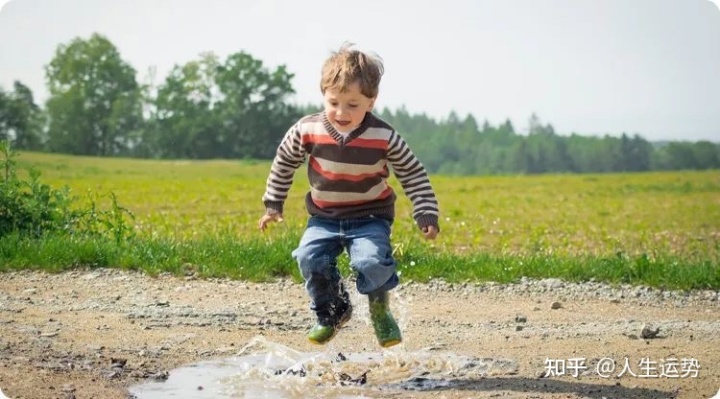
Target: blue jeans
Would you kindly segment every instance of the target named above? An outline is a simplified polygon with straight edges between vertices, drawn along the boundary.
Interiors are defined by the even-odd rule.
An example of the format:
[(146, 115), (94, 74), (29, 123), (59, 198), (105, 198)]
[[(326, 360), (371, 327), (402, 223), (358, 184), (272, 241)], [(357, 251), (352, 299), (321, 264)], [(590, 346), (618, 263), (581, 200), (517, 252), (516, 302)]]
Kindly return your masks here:
[(391, 221), (385, 219), (370, 217), (357, 219), (339, 220), (311, 216), (297, 249), (293, 251), (292, 256), (298, 263), (302, 275), (305, 281), (305, 287), (312, 301), (311, 308), (316, 311), (322, 311), (347, 296), (341, 282), (341, 278), (337, 265), (337, 257), (346, 249), (349, 255), (351, 268), (357, 273), (357, 289), (359, 293), (366, 294), (380, 289), (389, 290), (397, 286), (399, 281), (396, 271), (396, 263), (392, 255), (392, 248), (390, 243)]

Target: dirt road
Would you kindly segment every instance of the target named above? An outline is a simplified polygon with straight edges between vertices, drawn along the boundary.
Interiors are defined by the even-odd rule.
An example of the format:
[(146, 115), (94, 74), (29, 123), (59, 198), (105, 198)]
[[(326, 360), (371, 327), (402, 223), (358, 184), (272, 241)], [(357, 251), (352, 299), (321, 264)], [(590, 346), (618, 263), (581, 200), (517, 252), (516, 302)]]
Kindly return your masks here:
[[(412, 354), (421, 351), (498, 361), (509, 367), (483, 373), (446, 372), (442, 377), (418, 375), (388, 385), (386, 378), (381, 385), (382, 369), (369, 374), (361, 392), (365, 397), (390, 398), (712, 398), (720, 388), (720, 300), (718, 291), (675, 293), (639, 287), (611, 287), (595, 283), (571, 284), (552, 279), (537, 281), (526, 280), (514, 285), (483, 284), (405, 283), (394, 292), (392, 306), (402, 325), (405, 342), (392, 353)], [(368, 326), (365, 299), (352, 291), (357, 310), (354, 317), (328, 347), (320, 348), (306, 342), (303, 335), (312, 322), (302, 285), (287, 281), (264, 284), (167, 276), (149, 277), (140, 273), (103, 269), (50, 274), (25, 272), (0, 273), (0, 389), (9, 399), (131, 398), (128, 388), (142, 382), (166, 379), (175, 368), (195, 362), (232, 356), (257, 336), (302, 351), (334, 351), (348, 354), (380, 351)]]

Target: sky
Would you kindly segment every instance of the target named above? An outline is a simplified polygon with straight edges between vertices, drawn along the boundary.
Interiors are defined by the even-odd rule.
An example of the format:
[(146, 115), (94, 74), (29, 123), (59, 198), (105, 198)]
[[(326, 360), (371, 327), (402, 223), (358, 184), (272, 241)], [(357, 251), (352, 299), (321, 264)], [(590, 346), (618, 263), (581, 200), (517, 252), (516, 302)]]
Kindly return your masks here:
[(201, 53), (212, 52), (222, 58), (243, 50), (271, 69), (284, 64), (293, 75), (294, 103), (321, 104), (319, 82), (321, 65), (326, 57), (346, 41), (381, 55), (386, 68), (375, 107), (395, 109), (403, 106), (411, 113), (424, 113), (441, 120), (452, 111), (497, 125), (509, 118), (519, 132), (527, 131), (529, 117), (535, 113), (543, 124), (551, 124), (559, 134), (605, 135), (638, 134), (649, 140), (710, 140), (720, 142), (720, 8), (709, 0), (371, 0), (356, 1), (287, 0), (0, 0), (0, 86), (9, 91), (16, 79), (30, 87), (41, 105), (48, 98), (43, 67), (51, 61), (58, 46), (79, 37), (86, 39), (97, 31), (115, 44), (124, 60), (137, 70), (139, 82), (150, 82), (151, 70), (155, 71), (154, 83), (160, 85), (171, 68), (199, 58)]

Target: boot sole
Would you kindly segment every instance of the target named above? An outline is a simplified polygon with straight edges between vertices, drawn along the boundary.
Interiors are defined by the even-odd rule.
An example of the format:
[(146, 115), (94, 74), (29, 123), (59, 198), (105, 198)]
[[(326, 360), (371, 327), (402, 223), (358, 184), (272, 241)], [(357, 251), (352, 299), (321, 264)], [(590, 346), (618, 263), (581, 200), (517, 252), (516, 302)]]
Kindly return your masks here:
[(340, 321), (336, 327), (334, 333), (327, 339), (321, 342), (322, 341), (317, 341), (312, 339), (308, 337), (308, 341), (313, 344), (316, 345), (321, 346), (331, 341), (337, 334), (340, 329), (351, 320), (352, 316), (352, 309), (350, 312), (346, 312), (347, 316), (340, 320)]
[(380, 346), (384, 348), (388, 348), (399, 344), (402, 342), (402, 339), (395, 339), (384, 342), (380, 342)]

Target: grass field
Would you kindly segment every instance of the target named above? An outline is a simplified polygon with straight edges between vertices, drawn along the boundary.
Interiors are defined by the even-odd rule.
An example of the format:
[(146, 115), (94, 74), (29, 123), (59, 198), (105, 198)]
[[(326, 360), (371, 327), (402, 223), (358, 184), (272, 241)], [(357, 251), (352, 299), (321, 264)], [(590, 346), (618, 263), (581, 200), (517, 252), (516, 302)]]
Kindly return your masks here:
[[(711, 171), (633, 174), (472, 177), (430, 176), (441, 206), (441, 236), (434, 242), (424, 242), (411, 217), (411, 206), (397, 182), (392, 185), (400, 194), (392, 238), (403, 274), (422, 281), (437, 276), (452, 280), (512, 280), (524, 275), (643, 283), (673, 287), (720, 288), (720, 172)], [(257, 230), (257, 221), (264, 211), (261, 200), (270, 162), (232, 161), (161, 161), (76, 157), (22, 152), (17, 160), (20, 168), (32, 166), (42, 172), (41, 180), (55, 187), (67, 186), (84, 201), (91, 192), (102, 205), (113, 191), (121, 205), (133, 212), (138, 241), (160, 252), (156, 268), (174, 270), (173, 263), (189, 264), (208, 275), (228, 275), (243, 278), (264, 276), (235, 271), (253, 266), (242, 263), (284, 264), (270, 274), (296, 274), (288, 253), (299, 238), (307, 218), (302, 202), (307, 186), (304, 168), (298, 171), (285, 212), (285, 221), (263, 234)], [(106, 261), (131, 262), (124, 266), (145, 268), (132, 262), (152, 262), (127, 254)], [(5, 260), (16, 267), (39, 261), (28, 258), (25, 262)], [(60, 262), (82, 263), (69, 256)]]

